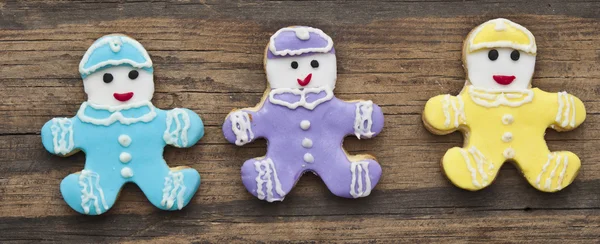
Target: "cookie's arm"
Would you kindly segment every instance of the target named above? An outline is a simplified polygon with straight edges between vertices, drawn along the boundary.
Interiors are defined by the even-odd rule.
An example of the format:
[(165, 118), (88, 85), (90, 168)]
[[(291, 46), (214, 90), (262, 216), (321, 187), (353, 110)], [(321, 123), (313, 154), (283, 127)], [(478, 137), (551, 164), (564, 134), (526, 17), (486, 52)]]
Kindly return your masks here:
[(464, 103), (461, 96), (440, 95), (432, 98), (426, 103), (422, 118), (428, 129), (437, 134), (447, 134), (456, 130), (461, 124), (467, 124), (466, 116), (464, 108)]
[(197, 143), (204, 134), (204, 128), (203, 123), (199, 115), (188, 109), (176, 108), (166, 112), (166, 128), (163, 134), (163, 138), (166, 143), (173, 146), (183, 148), (192, 146)]
[(260, 132), (257, 121), (261, 113), (243, 109), (241, 110), (236, 110), (229, 113), (224, 123), (222, 128), (224, 136), (229, 142), (241, 146), (251, 142), (255, 139), (258, 138), (257, 133), (261, 133)]
[(554, 94), (556, 97), (552, 103), (557, 104), (555, 120), (552, 127), (559, 131), (571, 130), (577, 127), (585, 120), (586, 116), (586, 110), (584, 105), (582, 101), (578, 98), (565, 92), (561, 92)]
[(360, 101), (351, 103), (353, 107), (354, 123), (354, 135), (359, 139), (371, 138), (374, 137), (382, 131), (384, 123), (384, 118), (383, 113), (380, 107), (369, 100), (365, 101)]
[(53, 118), (44, 125), (41, 131), (42, 142), (46, 150), (51, 153), (62, 156), (68, 156), (81, 146), (76, 137), (76, 132), (75, 128), (78, 121), (76, 118)]

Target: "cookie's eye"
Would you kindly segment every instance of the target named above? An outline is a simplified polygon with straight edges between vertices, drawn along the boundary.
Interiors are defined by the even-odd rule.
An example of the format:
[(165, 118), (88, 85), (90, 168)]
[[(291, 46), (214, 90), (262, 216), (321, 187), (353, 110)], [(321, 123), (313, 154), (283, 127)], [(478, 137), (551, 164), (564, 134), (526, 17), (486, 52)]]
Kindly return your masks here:
[(298, 62), (294, 61), (291, 63), (291, 67), (294, 69), (297, 69), (299, 65), (298, 66)]
[(105, 83), (109, 83), (113, 81), (113, 79), (114, 79), (112, 74), (108, 73), (105, 73), (103, 76), (103, 80)]
[(316, 60), (312, 60), (310, 64), (311, 64), (311, 67), (316, 68), (320, 67), (319, 66), (319, 62)]
[(488, 54), (488, 58), (492, 61), (494, 61), (498, 59), (499, 55), (498, 51), (494, 49), (490, 50)]
[(518, 61), (520, 57), (520, 52), (516, 50), (515, 50), (511, 52), (511, 59), (514, 61)]
[(139, 72), (137, 70), (133, 70), (129, 72), (128, 77), (132, 80), (136, 79), (139, 75)]

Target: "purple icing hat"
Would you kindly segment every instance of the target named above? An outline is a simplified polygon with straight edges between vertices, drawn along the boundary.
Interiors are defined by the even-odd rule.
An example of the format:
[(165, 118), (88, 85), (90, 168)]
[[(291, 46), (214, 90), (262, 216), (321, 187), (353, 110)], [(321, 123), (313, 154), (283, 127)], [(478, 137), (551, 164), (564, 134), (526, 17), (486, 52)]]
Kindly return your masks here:
[(272, 59), (289, 56), (299, 56), (316, 53), (335, 53), (332, 39), (326, 34), (322, 30), (310, 27), (302, 26), (295, 26), (293, 27), (288, 27), (280, 29), (273, 35), (271, 37), (267, 52), (267, 58)]

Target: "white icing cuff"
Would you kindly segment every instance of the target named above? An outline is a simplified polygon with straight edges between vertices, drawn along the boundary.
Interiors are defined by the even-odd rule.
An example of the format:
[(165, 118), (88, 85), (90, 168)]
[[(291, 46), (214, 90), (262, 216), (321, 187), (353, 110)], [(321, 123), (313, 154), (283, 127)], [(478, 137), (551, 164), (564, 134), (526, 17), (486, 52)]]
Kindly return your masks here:
[[(106, 211), (109, 208), (106, 202), (102, 188), (100, 186), (99, 181), (100, 177), (99, 174), (89, 170), (82, 170), (79, 176), (79, 185), (83, 188), (81, 191), (81, 205), (85, 213), (88, 214), (90, 213), (90, 207), (94, 207), (96, 214), (100, 215), (103, 211), (102, 206)], [(95, 194), (95, 191), (98, 192), (98, 195)], [(102, 205), (99, 204), (102, 203)]]
[[(464, 109), (464, 103), (461, 96), (456, 96), (456, 100), (452, 99), (450, 95), (445, 95), (442, 101), (442, 105), (443, 111), (445, 118), (445, 127), (450, 128), (452, 120), (454, 128), (458, 128), (461, 123), (466, 125), (466, 117)], [(450, 109), (453, 111), (454, 117), (451, 116)]]
[(71, 120), (67, 118), (55, 118), (51, 120), (52, 124), (50, 128), (53, 138), (54, 153), (59, 154), (65, 155), (72, 151), (74, 147), (73, 124)]
[(356, 104), (355, 118), (354, 125), (354, 132), (358, 139), (362, 138), (370, 138), (375, 134), (371, 131), (372, 123), (372, 117), (373, 105), (372, 101), (361, 101)]
[(171, 209), (176, 201), (177, 203), (177, 207), (180, 211), (183, 207), (184, 202), (183, 197), (185, 193), (186, 188), (183, 181), (184, 177), (183, 172), (170, 172), (166, 178), (165, 176), (165, 181), (163, 191), (163, 195), (161, 203), (161, 206), (166, 206), (167, 209)]
[(575, 104), (573, 96), (568, 94), (565, 92), (558, 92), (558, 102), (559, 106), (556, 117), (555, 121), (562, 127), (575, 127), (575, 119), (576, 113)]
[[(369, 166), (369, 161), (361, 161), (359, 162), (352, 162), (350, 168), (352, 175), (352, 179), (350, 187), (350, 192), (351, 196), (355, 198), (364, 197), (370, 195), (371, 189), (371, 181), (369, 173), (368, 164)], [(364, 183), (362, 182), (364, 178)]]
[[(163, 136), (164, 141), (168, 144), (172, 145), (176, 147), (184, 147), (188, 145), (187, 131), (190, 127), (190, 121), (188, 113), (183, 109), (176, 108), (167, 112), (166, 125), (166, 129)], [(175, 125), (173, 129), (173, 125)]]
[(250, 118), (248, 113), (243, 111), (236, 111), (230, 114), (230, 118), (232, 125), (232, 130), (236, 137), (235, 144), (239, 146), (243, 145), (249, 142), (254, 139), (254, 134), (252, 131)]
[[(278, 201), (282, 201), (286, 193), (282, 190), (282, 186), (278, 178), (276, 169), (272, 160), (269, 157), (268, 159), (254, 162), (255, 168), (258, 174), (255, 179), (257, 184), (257, 197), (262, 200), (265, 200), (269, 202)], [(273, 190), (281, 197), (275, 197)], [(262, 190), (264, 186), (266, 189)]]
[[(460, 152), (471, 175), (472, 183), (475, 187), (481, 188), (489, 185), (489, 177), (487, 172), (494, 170), (494, 164), (483, 155), (475, 146), (471, 146), (468, 150), (460, 148)], [(474, 168), (472, 164), (469, 155), (473, 158), (475, 166)], [(481, 183), (478, 179), (478, 174), (481, 179)]]

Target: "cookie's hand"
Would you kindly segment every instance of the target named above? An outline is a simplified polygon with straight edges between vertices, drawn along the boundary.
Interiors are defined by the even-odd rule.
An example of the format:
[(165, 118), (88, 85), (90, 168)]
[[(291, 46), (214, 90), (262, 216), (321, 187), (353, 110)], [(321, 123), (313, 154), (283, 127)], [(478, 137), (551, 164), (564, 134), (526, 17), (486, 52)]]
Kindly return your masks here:
[(456, 130), (459, 126), (467, 123), (464, 107), (464, 102), (460, 96), (440, 95), (430, 99), (426, 105), (423, 114), (423, 120), (429, 130), (437, 134), (447, 134)]
[(163, 138), (166, 143), (173, 146), (182, 148), (193, 146), (204, 134), (204, 128), (203, 123), (199, 116), (194, 112), (188, 109), (176, 108), (166, 112), (167, 115), (166, 120), (166, 127)]
[(77, 147), (74, 138), (74, 122), (72, 118), (53, 118), (44, 125), (41, 132), (42, 141), (45, 148), (48, 152), (52, 153), (57, 155), (66, 156), (72, 153)]
[(585, 107), (582, 101), (578, 98), (565, 92), (559, 92), (557, 98), (558, 96), (558, 109), (556, 113), (555, 124), (554, 122), (552, 128), (561, 131), (571, 130), (579, 126), (585, 120), (586, 116), (586, 112)]
[(370, 101), (360, 101), (355, 104), (356, 108), (355, 114), (354, 129), (354, 133), (358, 139), (372, 138), (373, 137), (380, 133), (383, 127), (383, 114), (380, 107), (374, 104)]
[(252, 118), (250, 114), (245, 111), (240, 110), (230, 113), (223, 126), (223, 132), (226, 138), (230, 143), (234, 143), (239, 146), (245, 145), (250, 142), (255, 138), (254, 133), (252, 129)]

